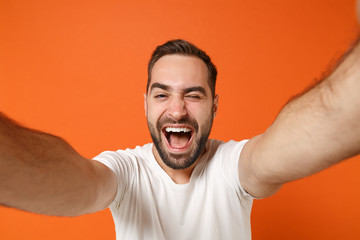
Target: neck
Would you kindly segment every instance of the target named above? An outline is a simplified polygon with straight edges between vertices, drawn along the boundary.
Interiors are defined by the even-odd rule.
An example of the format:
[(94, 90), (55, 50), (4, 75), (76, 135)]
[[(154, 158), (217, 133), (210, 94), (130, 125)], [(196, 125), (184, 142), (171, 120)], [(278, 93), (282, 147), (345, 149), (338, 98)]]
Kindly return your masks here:
[(160, 166), (170, 177), (176, 184), (185, 184), (190, 182), (191, 175), (196, 165), (198, 164), (199, 160), (203, 154), (203, 152), (201, 155), (191, 166), (185, 169), (175, 169), (171, 168), (164, 163), (159, 154), (155, 146), (154, 144), (152, 150), (155, 158), (157, 162)]

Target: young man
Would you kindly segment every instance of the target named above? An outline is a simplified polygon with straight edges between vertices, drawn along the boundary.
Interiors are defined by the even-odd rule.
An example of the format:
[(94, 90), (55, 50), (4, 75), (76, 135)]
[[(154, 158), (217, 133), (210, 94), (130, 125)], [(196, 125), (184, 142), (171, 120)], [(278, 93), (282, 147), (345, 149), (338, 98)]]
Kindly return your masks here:
[(226, 143), (208, 138), (218, 105), (218, 97), (215, 93), (216, 69), (206, 54), (195, 46), (183, 40), (174, 40), (157, 47), (149, 63), (147, 91), (145, 98), (145, 110), (149, 129), (154, 143), (132, 149), (102, 153), (93, 160), (84, 159), (66, 143), (57, 137), (23, 128), (2, 115), (0, 119), (0, 204), (43, 214), (69, 216), (95, 212), (109, 206), (113, 214), (118, 239), (251, 239), (250, 214), (253, 197), (262, 198), (274, 194), (284, 183), (310, 175), (360, 152), (360, 98), (357, 93), (360, 88), (360, 48), (357, 44), (331, 75), (301, 96), (294, 99), (284, 107), (274, 122), (266, 132), (247, 141), (236, 142), (232, 141)]

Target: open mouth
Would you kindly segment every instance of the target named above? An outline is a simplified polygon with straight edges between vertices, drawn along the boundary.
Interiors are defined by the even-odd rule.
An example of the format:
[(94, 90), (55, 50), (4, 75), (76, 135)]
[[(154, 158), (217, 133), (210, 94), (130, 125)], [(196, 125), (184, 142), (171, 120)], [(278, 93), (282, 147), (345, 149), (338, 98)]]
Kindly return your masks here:
[(165, 127), (163, 130), (163, 134), (164, 134), (167, 141), (167, 144), (170, 149), (175, 151), (184, 150), (190, 145), (194, 131), (191, 128), (187, 127)]

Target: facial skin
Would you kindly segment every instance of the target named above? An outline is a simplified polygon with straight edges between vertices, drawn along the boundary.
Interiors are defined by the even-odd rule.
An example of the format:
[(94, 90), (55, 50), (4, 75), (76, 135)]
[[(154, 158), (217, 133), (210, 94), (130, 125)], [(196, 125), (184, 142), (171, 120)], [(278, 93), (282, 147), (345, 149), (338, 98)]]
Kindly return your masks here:
[[(151, 81), (145, 100), (145, 109), (149, 130), (155, 145), (154, 152), (155, 157), (161, 166), (173, 170), (194, 168), (196, 162), (205, 150), (205, 145), (211, 130), (213, 119), (216, 113), (218, 100), (218, 95), (213, 98), (208, 83), (208, 72), (206, 66), (201, 59), (192, 56), (172, 55), (166, 55), (157, 61), (152, 70)], [(179, 131), (184, 133), (176, 133)]]

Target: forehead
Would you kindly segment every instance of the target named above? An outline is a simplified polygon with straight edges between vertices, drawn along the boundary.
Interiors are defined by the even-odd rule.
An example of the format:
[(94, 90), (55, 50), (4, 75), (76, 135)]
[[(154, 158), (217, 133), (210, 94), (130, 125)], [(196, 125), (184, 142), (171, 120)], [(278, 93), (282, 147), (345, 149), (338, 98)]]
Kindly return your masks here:
[(194, 56), (174, 55), (166, 55), (158, 60), (155, 64), (152, 70), (151, 75), (151, 81), (150, 86), (155, 83), (159, 83), (168, 85), (174, 88), (184, 88), (196, 86), (201, 86), (205, 88), (210, 90), (208, 86), (208, 71), (206, 66), (204, 62), (199, 58)]

